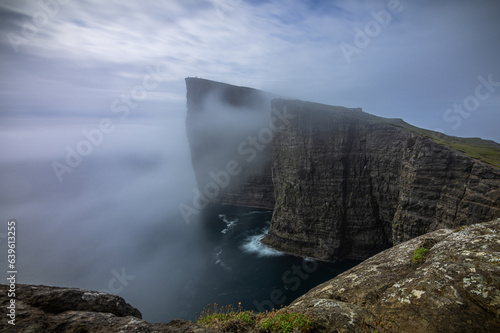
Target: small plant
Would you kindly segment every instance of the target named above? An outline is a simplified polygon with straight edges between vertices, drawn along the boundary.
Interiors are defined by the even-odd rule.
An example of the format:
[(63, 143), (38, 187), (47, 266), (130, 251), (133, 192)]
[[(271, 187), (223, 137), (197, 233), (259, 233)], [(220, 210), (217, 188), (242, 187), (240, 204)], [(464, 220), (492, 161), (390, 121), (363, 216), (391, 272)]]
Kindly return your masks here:
[(314, 327), (313, 321), (305, 315), (298, 313), (293, 313), (279, 312), (275, 309), (261, 313), (255, 313), (252, 311), (243, 311), (240, 302), (237, 310), (233, 309), (230, 305), (218, 308), (216, 302), (212, 308), (210, 304), (203, 311), (196, 323), (201, 326), (225, 332), (260, 332), (283, 333), (301, 332), (305, 333), (313, 331)]
[(236, 310), (230, 305), (225, 306), (218, 308), (217, 303), (214, 303), (213, 309), (209, 303), (201, 314), (197, 321), (197, 324), (209, 328), (226, 332), (241, 332), (245, 331), (250, 327), (255, 325), (257, 316), (251, 311), (243, 311), (241, 307), (241, 303), (238, 304), (238, 309)]
[(280, 313), (273, 310), (273, 311), (266, 313), (266, 317), (262, 319), (259, 323), (260, 329), (272, 332), (289, 333), (294, 332), (297, 330), (301, 332), (311, 332), (314, 325), (311, 319), (305, 315), (298, 313)]
[(412, 258), (412, 262), (413, 264), (417, 264), (425, 262), (425, 258), (427, 254), (429, 251), (429, 249), (422, 247), (419, 248), (415, 250)]
[(467, 226), (463, 225), (458, 227), (453, 231), (458, 232), (459, 232), (465, 229)]

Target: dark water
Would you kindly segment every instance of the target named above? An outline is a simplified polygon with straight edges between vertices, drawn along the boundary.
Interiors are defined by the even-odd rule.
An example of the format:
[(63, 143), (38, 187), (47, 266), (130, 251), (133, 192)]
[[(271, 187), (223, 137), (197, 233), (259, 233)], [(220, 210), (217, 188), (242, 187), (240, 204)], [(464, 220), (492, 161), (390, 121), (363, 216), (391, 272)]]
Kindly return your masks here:
[(315, 286), (332, 278), (359, 263), (359, 261), (341, 261), (334, 263), (326, 263), (287, 255), (261, 244), (260, 240), (268, 231), (273, 211), (227, 206), (218, 206), (206, 211), (204, 217), (207, 259), (211, 262), (203, 276), (199, 276), (187, 282), (184, 289), (184, 306), (179, 308), (178, 318), (194, 319), (193, 315), (209, 303), (237, 306), (240, 301), (244, 309), (263, 311), (286, 305)]

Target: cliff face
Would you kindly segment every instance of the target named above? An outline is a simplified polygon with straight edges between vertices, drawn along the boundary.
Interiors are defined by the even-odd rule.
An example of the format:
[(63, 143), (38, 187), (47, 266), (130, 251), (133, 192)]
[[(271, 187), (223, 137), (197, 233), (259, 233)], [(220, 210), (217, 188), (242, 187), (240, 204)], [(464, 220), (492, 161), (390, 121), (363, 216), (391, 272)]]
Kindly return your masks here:
[[(469, 147), (469, 155), (487, 148), (499, 154), (500, 146), (493, 142), (455, 138), (411, 126), (401, 120), (380, 118), (363, 112), (359, 109), (350, 109), (294, 100), (274, 99), (269, 95), (254, 90), (215, 83), (210, 87), (205, 80), (193, 79), (188, 84), (188, 127), (195, 169), (201, 193), (209, 180), (206, 176), (210, 170), (222, 169), (221, 165), (208, 167), (198, 161), (214, 155), (207, 139), (217, 138), (219, 146), (226, 142), (238, 142), (232, 150), (226, 150), (222, 160), (243, 159), (237, 146), (268, 125), (270, 114), (288, 114), (286, 125), (273, 132), (273, 140), (259, 152), (260, 162), (252, 164), (247, 163), (241, 178), (235, 177), (223, 193), (211, 201), (275, 209), (270, 230), (263, 242), (278, 249), (294, 254), (328, 261), (340, 258), (365, 259), (389, 247), (434, 230), (487, 221), (500, 216), (500, 169), (464, 154), (450, 146)], [(198, 118), (208, 107), (200, 101), (206, 101), (209, 89), (222, 90), (229, 96), (221, 99), (231, 104), (232, 98), (242, 97), (241, 104), (259, 114), (268, 114), (246, 133), (231, 141), (207, 127)], [(239, 114), (236, 107), (230, 114)]]
[(188, 139), (190, 146), (193, 166), (199, 190), (203, 200), (213, 202), (270, 209), (274, 209), (274, 197), (270, 164), (271, 158), (272, 144), (262, 144), (257, 141), (260, 129), (268, 127), (271, 117), (269, 107), (273, 95), (252, 88), (242, 87), (196, 78), (186, 78), (187, 92), (187, 116), (186, 123)]
[(459, 152), (409, 130), (397, 121), (389, 122), (356, 109), (348, 109), (298, 101), (274, 100), (271, 107), (278, 110), (286, 108), (288, 112), (296, 116), (287, 128), (275, 134), (272, 166), (276, 203), (271, 229), (264, 242), (286, 251), (325, 260), (344, 258), (364, 259), (390, 246), (413, 238), (433, 230), (490, 220), (500, 215), (500, 169), (468, 157)]
[[(500, 220), (473, 225), (459, 230), (443, 229), (418, 237), (377, 254), (357, 266), (314, 288), (293, 302), (283, 310), (309, 314), (328, 332), (464, 332), (500, 332), (500, 280)], [(429, 249), (422, 263), (413, 263), (413, 252), (420, 247)]]

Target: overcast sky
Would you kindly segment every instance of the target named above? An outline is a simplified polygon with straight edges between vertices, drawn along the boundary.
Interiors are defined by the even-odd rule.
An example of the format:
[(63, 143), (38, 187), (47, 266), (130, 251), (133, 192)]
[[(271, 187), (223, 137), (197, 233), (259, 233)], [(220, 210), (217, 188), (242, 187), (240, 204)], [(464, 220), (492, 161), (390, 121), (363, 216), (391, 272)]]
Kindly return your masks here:
[[(223, 0), (105, 1), (47, 0), (43, 1), (3, 0), (0, 4), (1, 51), (0, 66), (0, 114), (4, 117), (62, 118), (113, 115), (113, 100), (143, 84), (144, 77), (154, 69), (162, 80), (157, 87), (152, 80), (146, 95), (138, 95), (144, 111), (126, 116), (157, 117), (184, 117), (184, 110), (174, 106), (185, 106), (184, 77), (194, 76), (262, 89), (294, 98), (350, 107), (362, 107), (364, 111), (380, 116), (401, 118), (415, 125), (457, 136), (476, 136), (500, 141), (500, 82), (500, 45), (497, 40), (500, 33), (500, 2), (493, 0), (469, 1), (394, 0), (376, 1)], [(489, 86), (477, 87), (488, 80)]]

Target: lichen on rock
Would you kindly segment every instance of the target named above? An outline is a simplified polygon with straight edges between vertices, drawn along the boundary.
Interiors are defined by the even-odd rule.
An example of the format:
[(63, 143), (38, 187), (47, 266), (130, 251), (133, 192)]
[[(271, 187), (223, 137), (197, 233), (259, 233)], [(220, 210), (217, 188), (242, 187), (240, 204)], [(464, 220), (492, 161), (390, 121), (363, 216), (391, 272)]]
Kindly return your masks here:
[[(342, 332), (359, 332), (376, 330), (390, 332), (500, 332), (500, 266), (497, 261), (500, 257), (500, 219), (490, 222), (472, 225), (459, 232), (449, 229), (438, 230), (416, 238), (379, 253), (333, 279), (313, 289), (293, 302), (288, 308), (294, 311), (301, 311), (319, 318), (325, 327)], [(425, 262), (420, 265), (410, 264), (414, 249), (433, 242)], [(348, 316), (351, 310), (355, 313), (352, 318), (362, 317), (361, 321), (348, 321), (339, 319)]]

